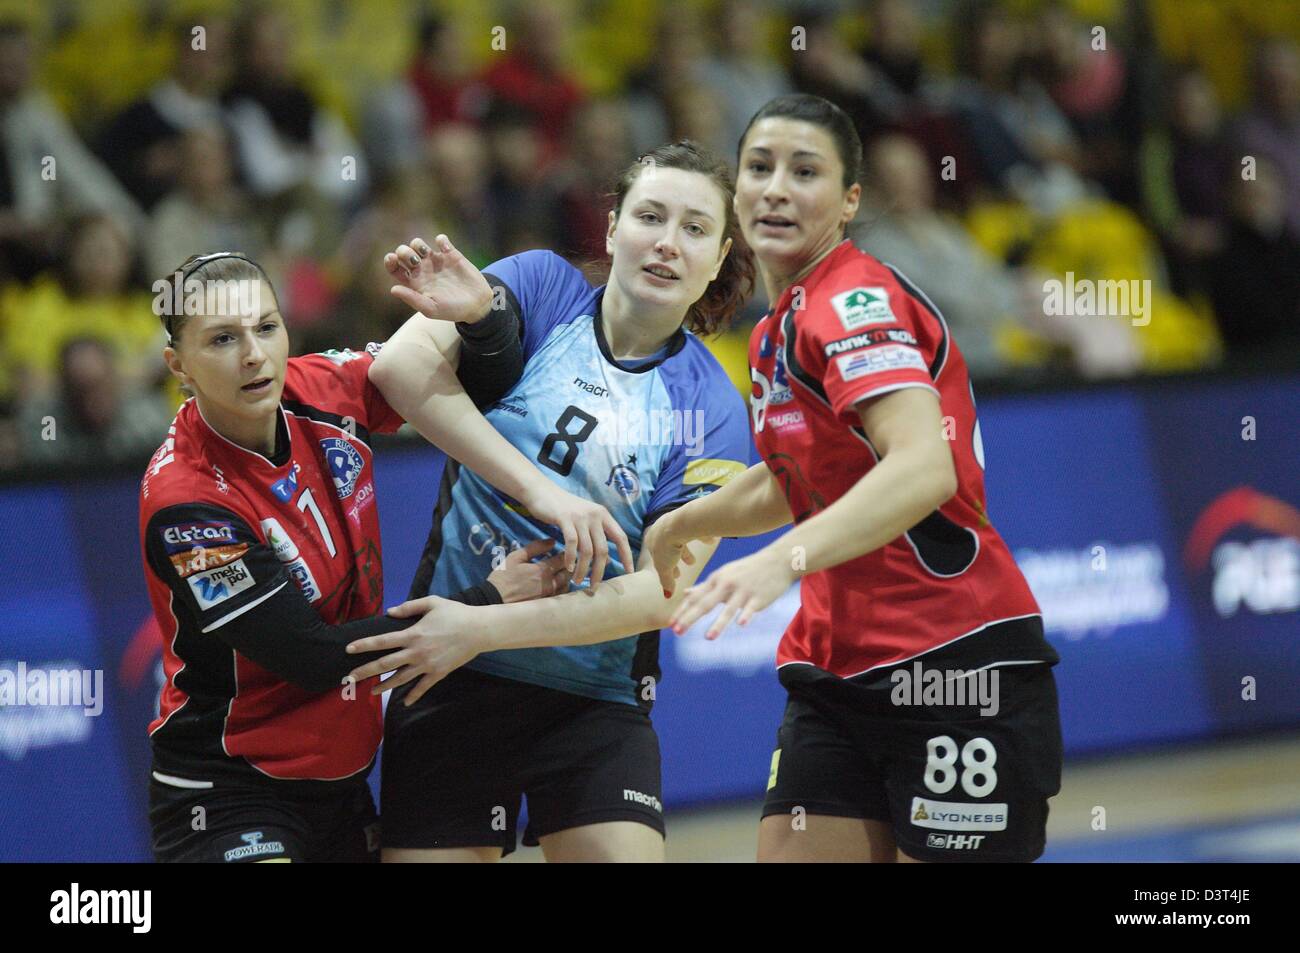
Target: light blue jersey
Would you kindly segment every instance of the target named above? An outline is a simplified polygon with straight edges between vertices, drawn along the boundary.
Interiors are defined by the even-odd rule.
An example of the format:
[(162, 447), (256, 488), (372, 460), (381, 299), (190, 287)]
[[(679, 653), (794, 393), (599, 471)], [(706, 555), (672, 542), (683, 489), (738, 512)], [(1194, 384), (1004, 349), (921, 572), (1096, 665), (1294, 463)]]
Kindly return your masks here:
[[(493, 285), (502, 287), (507, 304), (522, 320), (524, 371), (516, 385), (484, 413), (494, 427), (563, 489), (604, 505), (622, 526), (638, 559), (645, 528), (664, 512), (714, 490), (747, 467), (751, 454), (746, 406), (718, 363), (699, 340), (685, 331), (675, 334), (661, 354), (641, 364), (620, 363), (611, 356), (598, 315), (604, 287), (594, 289), (577, 269), (552, 252), (532, 251), (498, 261), (484, 271)], [(415, 586), (442, 597), (481, 583), (510, 551), (559, 531), (524, 514), (517, 503), (494, 490), (474, 472), (449, 460), (434, 515), (434, 524)], [(480, 671), (604, 700), (638, 704), (645, 676), (658, 677), (657, 632), (586, 646), (510, 650), (482, 654), (468, 665)], [(612, 545), (605, 579), (636, 569), (622, 566)]]

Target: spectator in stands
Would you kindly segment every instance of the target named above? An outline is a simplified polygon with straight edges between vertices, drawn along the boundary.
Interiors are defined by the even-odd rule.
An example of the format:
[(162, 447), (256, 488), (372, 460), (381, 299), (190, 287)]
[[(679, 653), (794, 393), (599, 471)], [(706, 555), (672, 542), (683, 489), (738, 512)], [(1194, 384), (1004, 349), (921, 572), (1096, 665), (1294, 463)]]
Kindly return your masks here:
[(711, 93), (722, 113), (719, 129), (709, 135), (726, 144), (719, 154), (730, 155), (755, 112), (769, 100), (793, 91), (789, 75), (768, 49), (769, 32), (766, 28), (771, 12), (769, 3), (744, 0), (724, 0), (717, 7), (712, 19), (711, 55), (703, 58), (699, 65), (698, 78), (703, 87)]
[[(510, 214), (510, 209), (499, 209), (494, 206), (490, 190), (492, 164), (488, 140), (479, 128), (463, 123), (448, 123), (439, 126), (426, 141), (427, 173), (437, 185), (436, 229), (427, 234), (443, 233), (457, 236), (456, 244), (461, 253), (482, 268), (495, 260), (495, 244), (499, 230), (498, 214)], [(411, 235), (426, 234), (414, 230)]]
[(999, 375), (1006, 370), (1006, 361), (997, 344), (1001, 326), (1018, 324), (1022, 300), (1016, 276), (981, 251), (958, 223), (935, 211), (933, 184), (937, 171), (916, 142), (900, 134), (882, 137), (869, 149), (867, 160), (868, 205), (852, 235), (859, 246), (881, 260), (897, 267), (925, 291), (943, 314), (975, 378)]
[(868, 42), (861, 56), (876, 72), (881, 82), (892, 88), (891, 94), (906, 99), (914, 99), (924, 93), (924, 87), (932, 81), (921, 55), (920, 43), (922, 26), (920, 16), (914, 5), (906, 0), (876, 0), (868, 9), (871, 27)]
[(412, 172), (424, 163), (424, 139), (445, 124), (475, 124), (481, 120), (488, 105), (489, 93), (466, 54), (470, 43), (457, 19), (427, 15), (419, 22), (417, 47), (409, 69), (391, 84), (366, 97), (363, 113), (363, 134), (370, 162), (378, 174), (393, 175)]
[(119, 368), (129, 387), (152, 385), (162, 378), (160, 327), (151, 305), (154, 295), (131, 287), (134, 252), (133, 242), (113, 219), (99, 214), (73, 221), (60, 241), (59, 273), (42, 275), (28, 287), (12, 284), (6, 287), (0, 302), (0, 349), (19, 398), (25, 400), (52, 394), (61, 352), (67, 342), (78, 337), (97, 337), (115, 349)]
[(530, 116), (542, 137), (543, 152), (548, 159), (560, 155), (566, 147), (572, 121), (584, 97), (582, 89), (570, 66), (573, 61), (571, 16), (567, 4), (554, 0), (532, 0), (518, 6), (506, 30), (506, 48), (504, 52), (495, 51), (482, 78), (494, 99), (517, 108)]
[[(482, 80), (474, 75), (474, 68), (466, 54), (470, 44), (463, 28), (455, 18), (438, 18), (430, 15), (420, 23), (418, 52), (406, 78), (418, 98), (421, 110), (421, 127), (427, 133), (446, 123), (475, 123), (481, 120), (488, 105), (490, 91)], [(527, 43), (527, 38), (519, 38), (521, 43)]]
[(575, 262), (604, 258), (607, 214), (612, 206), (611, 197), (616, 178), (634, 157), (631, 150), (626, 116), (618, 100), (596, 99), (585, 104), (577, 116), (570, 156), (560, 171), (560, 213), (565, 224), (558, 251)]
[(183, 162), (181, 140), (186, 131), (223, 122), (220, 95), (230, 75), (230, 43), (228, 22), (213, 15), (202, 20), (203, 33), (195, 35), (196, 24), (186, 19), (173, 27), (174, 62), (170, 74), (110, 121), (99, 139), (97, 152), (144, 209), (150, 210), (179, 184)]
[(1047, 93), (1028, 73), (1024, 24), (1011, 18), (1000, 6), (985, 4), (953, 20), (961, 74), (953, 88), (953, 104), (978, 157), (980, 173), (989, 184), (1008, 191), (1043, 214), (1051, 215), (1087, 194), (1084, 184), (1075, 172), (1081, 163), (1081, 145), (1067, 121)]
[(14, 21), (0, 22), (0, 279), (31, 280), (38, 272), (52, 263), (58, 229), (71, 217), (94, 212), (113, 216), (124, 230), (133, 233), (143, 221), (139, 208), (106, 168), (89, 151), (47, 95), (32, 85), (33, 44), (27, 29)]
[(152, 215), (146, 233), (145, 253), (146, 269), (151, 280), (168, 274), (177, 263), (190, 255), (225, 249), (237, 249), (261, 260), (264, 256), (266, 241), (244, 193), (234, 184), (228, 135), (220, 125), (190, 128), (183, 136), (178, 149), (181, 160), (179, 187), (160, 202)]
[(546, 150), (546, 138), (534, 114), (506, 102), (496, 102), (490, 107), (485, 124), (492, 161), (493, 175), (490, 187), (493, 220), (497, 224), (496, 247), (502, 256), (536, 247), (552, 247), (559, 242), (563, 224), (559, 216), (557, 184), (553, 175), (555, 167)]
[(824, 97), (839, 105), (853, 120), (861, 138), (866, 142), (901, 118), (906, 102), (894, 85), (844, 40), (834, 8), (823, 6), (809, 6), (796, 11), (793, 16), (795, 26), (805, 29), (803, 50), (796, 47), (791, 52), (791, 74), (795, 90)]
[(1075, 150), (1071, 144), (1058, 160), (1079, 163), (1077, 169), (1083, 177), (1101, 183), (1111, 198), (1126, 204), (1136, 204), (1138, 195), (1134, 159), (1141, 133), (1141, 122), (1130, 65), (1113, 32), (1097, 36), (1063, 4), (1052, 1), (1041, 8), (1030, 34), (1034, 41), (1034, 73), (1081, 142), (1086, 142), (1088, 148)]
[(1254, 73), (1254, 104), (1242, 119), (1236, 135), (1239, 153), (1269, 159), (1280, 174), (1287, 220), (1294, 234), (1300, 234), (1300, 51), (1292, 40), (1278, 38), (1264, 42), (1257, 51)]
[(317, 233), (308, 236), (301, 244), (308, 245), (326, 240), (319, 232), (332, 224), (337, 238), (337, 221), (325, 222), (325, 205), (336, 212), (363, 200), (368, 184), (367, 169), (360, 149), (340, 117), (318, 103), (292, 72), (291, 32), (281, 14), (268, 7), (248, 9), (236, 27), (237, 70), (233, 84), (224, 97), (229, 123), (233, 132), (243, 178), (256, 199), (274, 200), (267, 211), (280, 216), (295, 208), (307, 208), (316, 216)]
[[(627, 80), (623, 102), (633, 153), (640, 156), (673, 139), (673, 118), (670, 114), (670, 102), (680, 85), (700, 83), (705, 68), (703, 29), (697, 9), (689, 4), (674, 2), (659, 9), (654, 46), (644, 66), (631, 74)], [(734, 147), (733, 139), (722, 154), (730, 154)]]
[(1166, 251), (1175, 292), (1205, 291), (1208, 261), (1222, 248), (1225, 208), (1223, 183), (1235, 165), (1225, 137), (1221, 110), (1215, 89), (1198, 67), (1186, 66), (1174, 71), (1168, 85), (1167, 127), (1152, 130), (1143, 143), (1139, 167), (1146, 216), (1158, 232)]
[(115, 349), (100, 337), (80, 337), (65, 341), (58, 358), (58, 390), (52, 397), (35, 399), (22, 406), (17, 427), (22, 462), (32, 464), (84, 463), (94, 465), (146, 459), (164, 439), (174, 412), (158, 391), (135, 392), (117, 371)]
[(1245, 179), (1240, 168), (1233, 168), (1225, 184), (1229, 193), (1229, 218), (1222, 251), (1212, 260), (1211, 273), (1213, 306), (1218, 324), (1230, 355), (1287, 355), (1293, 360), (1300, 346), (1300, 240), (1287, 222), (1286, 185), (1280, 170), (1271, 160), (1261, 155), (1256, 158), (1255, 179)]

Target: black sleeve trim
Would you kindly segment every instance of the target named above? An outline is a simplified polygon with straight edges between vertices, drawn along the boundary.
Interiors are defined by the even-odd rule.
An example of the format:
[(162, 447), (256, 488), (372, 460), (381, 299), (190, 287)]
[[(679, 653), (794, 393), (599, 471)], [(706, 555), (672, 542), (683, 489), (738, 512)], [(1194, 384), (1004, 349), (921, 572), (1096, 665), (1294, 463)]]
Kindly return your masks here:
[(213, 632), (216, 637), (244, 656), (283, 679), (309, 692), (319, 693), (338, 688), (351, 670), (390, 653), (385, 651), (349, 655), (345, 651), (347, 644), (362, 638), (402, 630), (414, 624), (420, 617), (397, 619), (380, 615), (335, 625), (326, 624), (296, 586), (283, 586), (259, 602), (255, 607), (232, 618)]
[(485, 580), (477, 586), (470, 587), (449, 597), (451, 600), (474, 606), (497, 605), (502, 604), (502, 598), (496, 587), (489, 581)]
[(484, 274), (495, 293), (502, 292), (506, 302), (506, 308), (493, 309), (481, 320), (473, 324), (457, 323), (456, 327), (461, 336), (462, 346), (458, 369), (458, 378), (473, 402), (481, 410), (504, 397), (522, 377), (524, 366), (523, 343), (523, 317), (519, 302), (510, 288), (493, 275)]

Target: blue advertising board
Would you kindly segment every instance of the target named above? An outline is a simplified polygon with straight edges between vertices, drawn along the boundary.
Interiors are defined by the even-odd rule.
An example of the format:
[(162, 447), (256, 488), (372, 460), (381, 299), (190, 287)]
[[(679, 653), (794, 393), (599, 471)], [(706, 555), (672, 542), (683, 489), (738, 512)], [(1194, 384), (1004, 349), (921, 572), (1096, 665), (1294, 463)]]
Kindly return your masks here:
[[(1300, 489), (1295, 480), (1295, 447), (1300, 445), (1300, 377), (1257, 381), (1205, 381), (1155, 388), (1122, 386), (1082, 393), (1001, 397), (980, 403), (989, 515), (1011, 547), (1042, 606), (1048, 635), (1063, 659), (1056, 669), (1067, 754), (1298, 723), (1300, 710)], [(6, 623), (0, 641), (0, 860), (148, 860), (146, 787), (149, 759), (146, 727), (157, 711), (162, 636), (150, 615), (137, 539), (137, 481), (126, 477), (0, 488), (0, 604)], [(700, 626), (680, 637), (663, 635), (654, 717), (663, 748), (664, 800), (670, 809), (702, 801), (761, 795), (785, 698), (772, 669), (776, 643), (798, 604), (797, 586), (745, 628), (706, 643)], [(426, 446), (381, 451), (376, 466), (389, 605), (403, 600), (425, 539), (442, 466), (441, 454)], [(21, 670), (64, 679), (83, 674), (75, 704), (53, 705), (4, 695)], [(713, 567), (764, 544), (762, 539), (723, 541)]]

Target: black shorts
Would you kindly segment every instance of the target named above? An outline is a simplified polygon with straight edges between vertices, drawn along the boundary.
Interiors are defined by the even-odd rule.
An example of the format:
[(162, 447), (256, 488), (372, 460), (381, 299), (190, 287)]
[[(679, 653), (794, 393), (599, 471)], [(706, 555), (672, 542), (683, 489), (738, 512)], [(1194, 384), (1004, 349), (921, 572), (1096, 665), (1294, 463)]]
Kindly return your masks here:
[(220, 784), (204, 789), (182, 788), (150, 779), (150, 817), (154, 858), (158, 862), (377, 862), (379, 858), (379, 824), (371, 793), (363, 774), (343, 782), (280, 782), (272, 789), (266, 784)]
[(420, 849), (467, 847), (500, 847), (505, 855), (515, 849), (521, 796), (527, 796), (529, 820), (523, 843), (535, 847), (537, 838), (569, 828), (613, 821), (635, 821), (663, 832), (659, 743), (647, 711), (634, 705), (598, 700), (461, 668), (441, 681), (412, 707), (404, 707), (404, 689), (397, 689), (388, 706), (382, 762), (381, 803), (384, 847)]
[(997, 672), (997, 713), (990, 704), (953, 704), (957, 696), (918, 696), (893, 672), (902, 669), (920, 686), (911, 663), (846, 681), (813, 666), (787, 665), (779, 672), (789, 697), (773, 757), (763, 816), (811, 814), (879, 820), (890, 823), (899, 850), (922, 861), (1032, 861), (1043, 854), (1049, 797), (1059, 792), (1062, 748), (1056, 688), (1050, 664), (1005, 665), (988, 671), (985, 686), (991, 693), (993, 672)]

